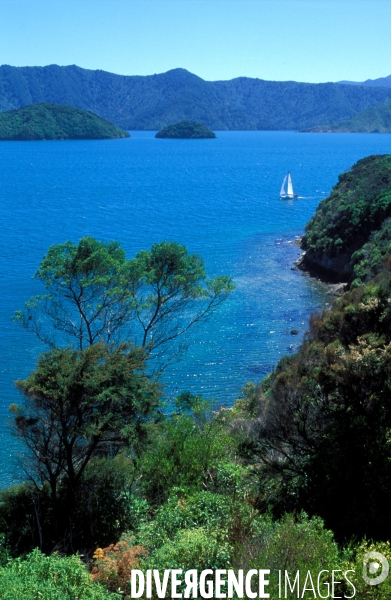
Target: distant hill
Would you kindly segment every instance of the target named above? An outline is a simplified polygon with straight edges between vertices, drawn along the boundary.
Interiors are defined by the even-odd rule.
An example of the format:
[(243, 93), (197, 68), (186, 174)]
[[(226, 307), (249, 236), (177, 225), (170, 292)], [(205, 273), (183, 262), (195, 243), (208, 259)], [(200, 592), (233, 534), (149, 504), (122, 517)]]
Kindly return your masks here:
[(348, 120), (323, 126), (319, 126), (302, 130), (305, 132), (331, 132), (372, 133), (391, 133), (391, 100), (387, 102), (371, 107), (365, 109), (361, 111)]
[(180, 139), (212, 138), (216, 138), (215, 133), (210, 130), (201, 123), (183, 120), (175, 124), (166, 126), (154, 136), (157, 138)]
[(158, 131), (167, 125), (183, 120), (200, 121), (213, 130), (266, 130), (276, 129), (295, 130), (347, 119), (363, 109), (391, 99), (391, 88), (383, 88), (332, 83), (316, 84), (267, 81), (242, 77), (227, 81), (206, 81), (183, 69), (175, 69), (162, 74), (146, 76), (123, 76), (101, 71), (86, 70), (76, 66), (16, 67), (4, 65), (0, 67), (0, 112), (42, 102), (72, 105), (93, 112), (126, 129), (154, 130)]
[(369, 79), (363, 82), (343, 81), (337, 82), (340, 84), (358, 85), (362, 86), (377, 87), (391, 87), (391, 75), (385, 77), (379, 78), (373, 80)]
[(109, 139), (130, 137), (128, 133), (105, 120), (93, 113), (67, 105), (59, 105), (47, 103), (39, 103), (0, 114), (0, 140), (47, 140), (70, 139)]

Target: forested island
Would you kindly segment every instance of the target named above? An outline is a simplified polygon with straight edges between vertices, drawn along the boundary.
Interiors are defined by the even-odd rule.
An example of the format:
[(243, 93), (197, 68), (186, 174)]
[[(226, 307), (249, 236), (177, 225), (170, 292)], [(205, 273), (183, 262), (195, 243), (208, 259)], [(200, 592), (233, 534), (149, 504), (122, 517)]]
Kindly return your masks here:
[[(284, 569), (292, 579), (301, 571), (291, 596), (312, 599), (331, 590), (331, 569), (339, 572), (334, 596), (388, 600), (391, 594), (391, 577), (378, 586), (368, 586), (361, 577), (364, 553), (377, 550), (391, 562), (391, 442), (391, 155), (369, 156), (341, 175), (329, 197), (322, 201), (306, 228), (304, 265), (345, 283), (348, 289), (329, 309), (311, 317), (308, 334), (298, 352), (281, 359), (276, 369), (257, 385), (247, 384), (232, 408), (213, 412), (206, 399), (186, 393), (178, 395), (170, 412), (162, 410), (162, 388), (148, 367), (164, 347), (169, 357), (172, 335), (180, 335), (184, 317), (192, 327), (204, 315), (201, 310), (217, 309), (233, 288), (229, 277), (208, 279), (201, 259), (176, 243), (155, 244), (129, 260), (118, 242), (105, 243), (89, 238), (50, 247), (35, 276), (47, 287), (48, 295), (36, 297), (14, 316), (17, 322), (52, 345), (26, 380), (16, 382), (24, 397), (20, 404), (10, 406), (14, 431), (24, 448), (24, 467), (30, 478), (0, 493), (0, 589), (3, 600), (67, 598), (70, 589), (79, 600), (118, 600), (130, 591), (130, 569), (194, 569), (270, 569), (268, 592), (271, 598), (278, 598), (278, 569)], [(317, 582), (306, 578), (308, 571), (319, 576)], [(122, 342), (127, 331), (133, 332), (127, 343)], [(84, 564), (75, 554), (82, 551)]]
[(130, 137), (129, 133), (91, 112), (71, 106), (59, 104), (39, 103), (0, 114), (0, 141), (64, 140), (69, 139), (113, 139)]
[(333, 133), (384, 133), (391, 133), (391, 101), (384, 102), (375, 106), (369, 107), (358, 113), (349, 119), (328, 125), (318, 126), (302, 130), (302, 132), (311, 132), (316, 133), (320, 132)]
[(174, 124), (165, 127), (155, 135), (156, 138), (175, 139), (187, 139), (216, 138), (216, 134), (201, 123), (193, 121), (182, 120)]

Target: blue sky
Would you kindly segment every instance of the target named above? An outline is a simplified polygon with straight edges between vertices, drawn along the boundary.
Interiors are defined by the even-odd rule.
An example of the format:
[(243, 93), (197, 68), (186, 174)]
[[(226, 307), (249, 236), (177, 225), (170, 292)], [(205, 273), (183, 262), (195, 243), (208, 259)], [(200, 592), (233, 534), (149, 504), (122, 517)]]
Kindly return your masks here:
[(344, 79), (357, 81), (391, 75), (391, 0), (13, 0), (0, 0), (0, 63), (16, 66), (42, 66), (55, 63), (61, 65), (76, 64), (87, 69), (100, 69), (126, 75), (144, 75), (163, 72), (176, 67), (185, 68), (207, 80), (220, 80), (243, 76), (272, 80), (291, 80), (311, 82), (338, 81)]

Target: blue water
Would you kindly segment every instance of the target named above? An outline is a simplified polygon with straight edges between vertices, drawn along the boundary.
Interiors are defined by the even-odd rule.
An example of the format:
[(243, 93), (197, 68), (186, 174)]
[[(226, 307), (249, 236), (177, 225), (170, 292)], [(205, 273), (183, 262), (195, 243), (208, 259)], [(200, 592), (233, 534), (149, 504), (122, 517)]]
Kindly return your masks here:
[[(7, 484), (13, 476), (16, 445), (7, 428), (7, 406), (21, 400), (13, 385), (15, 379), (25, 377), (34, 367), (41, 346), (34, 336), (11, 322), (10, 317), (31, 295), (40, 292), (39, 284), (31, 279), (49, 245), (90, 235), (104, 241), (119, 240), (129, 256), (164, 239), (180, 242), (204, 258), (209, 275), (228, 274), (233, 277), (237, 290), (210, 322), (194, 331), (188, 354), (165, 374), (167, 398), (184, 389), (216, 399), (218, 404), (230, 406), (247, 380), (257, 382), (286, 354), (296, 350), (307, 327), (309, 314), (330, 302), (323, 285), (290, 268), (301, 252), (294, 243), (321, 200), (336, 182), (339, 173), (350, 168), (358, 159), (371, 154), (391, 152), (391, 136), (378, 134), (301, 134), (293, 132), (218, 132), (217, 140), (155, 140), (153, 132), (132, 132), (131, 139), (107, 141), (6, 142), (0, 143), (0, 210), (2, 228), (0, 262), (0, 313), (2, 340), (0, 351), (0, 483)], [(283, 177), (290, 169), (295, 188), (301, 197), (294, 201), (280, 201), (279, 191)], [(300, 331), (298, 336), (290, 335), (292, 328)]]

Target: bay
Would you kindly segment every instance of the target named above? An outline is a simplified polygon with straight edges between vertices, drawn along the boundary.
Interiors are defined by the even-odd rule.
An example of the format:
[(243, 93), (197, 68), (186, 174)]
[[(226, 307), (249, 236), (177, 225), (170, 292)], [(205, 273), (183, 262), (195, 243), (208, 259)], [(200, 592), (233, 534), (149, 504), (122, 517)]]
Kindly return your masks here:
[[(217, 132), (216, 140), (156, 140), (153, 132), (131, 132), (131, 139), (95, 141), (6, 142), (0, 143), (0, 218), (2, 227), (0, 261), (0, 315), (2, 338), (0, 350), (0, 485), (8, 485), (15, 477), (15, 460), (17, 445), (9, 434), (7, 406), (21, 399), (12, 382), (24, 378), (33, 369), (42, 346), (33, 336), (13, 323), (10, 317), (31, 295), (43, 291), (31, 278), (50, 245), (91, 235), (102, 241), (119, 240), (129, 257), (159, 241), (166, 240), (182, 243), (204, 258), (209, 276), (227, 274), (233, 277), (237, 289), (210, 321), (193, 331), (187, 354), (167, 372), (164, 379), (166, 395), (169, 401), (180, 391), (189, 390), (215, 400), (216, 405), (231, 406), (246, 381), (259, 382), (276, 364), (283, 355), (296, 351), (303, 338), (311, 312), (322, 309), (331, 301), (323, 285), (291, 268), (301, 253), (295, 242), (321, 199), (329, 193), (339, 174), (367, 155), (389, 153), (391, 149), (391, 136), (379, 134), (302, 134), (295, 132)], [(290, 170), (299, 199), (292, 201), (280, 201), (279, 194), (282, 178)]]

